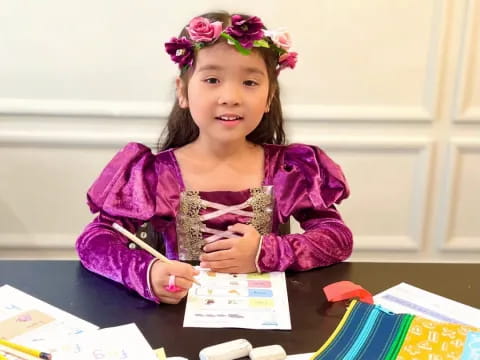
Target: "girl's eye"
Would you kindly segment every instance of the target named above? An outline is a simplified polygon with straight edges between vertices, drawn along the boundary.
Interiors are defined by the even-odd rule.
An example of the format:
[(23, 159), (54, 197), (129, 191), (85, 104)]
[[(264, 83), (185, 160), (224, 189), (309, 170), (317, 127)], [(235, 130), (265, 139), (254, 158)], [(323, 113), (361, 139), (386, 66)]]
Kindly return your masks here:
[(207, 84), (216, 84), (220, 81), (216, 78), (215, 78), (211, 77), (213, 78), (208, 78), (204, 80)]
[(249, 87), (258, 85), (259, 84), (255, 81), (251, 80), (246, 80), (245, 82), (244, 80), (244, 85), (249, 86)]

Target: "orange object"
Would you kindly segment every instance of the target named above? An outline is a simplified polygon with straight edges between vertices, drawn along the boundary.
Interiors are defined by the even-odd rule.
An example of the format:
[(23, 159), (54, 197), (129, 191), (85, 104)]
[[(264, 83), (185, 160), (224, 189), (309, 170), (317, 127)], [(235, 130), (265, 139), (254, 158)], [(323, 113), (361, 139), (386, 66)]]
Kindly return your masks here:
[(339, 281), (326, 286), (323, 289), (324, 292), (328, 301), (333, 302), (349, 299), (356, 298), (361, 301), (366, 303), (373, 304), (373, 298), (370, 292), (369, 292), (359, 285), (354, 283), (350, 281)]

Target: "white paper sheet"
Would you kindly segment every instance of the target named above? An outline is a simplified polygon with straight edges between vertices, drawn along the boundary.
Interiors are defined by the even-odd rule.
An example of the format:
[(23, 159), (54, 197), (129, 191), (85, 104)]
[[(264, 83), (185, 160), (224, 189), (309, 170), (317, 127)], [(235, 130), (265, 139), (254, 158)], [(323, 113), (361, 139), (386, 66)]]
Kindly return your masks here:
[(60, 345), (56, 351), (52, 353), (54, 360), (96, 360), (100, 359), (105, 360), (158, 360), (152, 349), (140, 331), (134, 323), (129, 324), (116, 327), (102, 329), (66, 339), (66, 343)]
[(405, 283), (401, 283), (374, 296), (374, 302), (391, 311), (397, 313), (408, 313), (424, 317), (435, 321), (457, 323), (468, 325), (476, 327), (480, 327), (480, 310), (438, 295), (429, 292)]
[(210, 271), (201, 271), (196, 278), (202, 286), (195, 285), (189, 290), (184, 319), (184, 327), (208, 327), (223, 328), (228, 327), (258, 329), (280, 329), (291, 330), (291, 325), (285, 276), (284, 272), (276, 272), (260, 274), (255, 273), (249, 274), (231, 274), (217, 273)]
[(286, 360), (308, 360), (312, 357), (314, 353), (313, 352), (311, 353), (306, 353), (290, 355), (287, 356)]
[(0, 286), (0, 337), (3, 337), (10, 341), (34, 348), (40, 351), (49, 352), (55, 348), (59, 339), (69, 335), (78, 335), (90, 331), (98, 329), (96, 325), (92, 324), (70, 314), (8, 285)]
[[(112, 360), (129, 359), (156, 360), (157, 358), (152, 349), (135, 324), (130, 324), (99, 330), (97, 326), (83, 320), (38, 299), (8, 285), (3, 285), (0, 289), (0, 337), (4, 337), (13, 342), (52, 354), (54, 360)], [(10, 355), (6, 355), (8, 359), (16, 360), (20, 358)], [(22, 353), (22, 358), (33, 358)]]

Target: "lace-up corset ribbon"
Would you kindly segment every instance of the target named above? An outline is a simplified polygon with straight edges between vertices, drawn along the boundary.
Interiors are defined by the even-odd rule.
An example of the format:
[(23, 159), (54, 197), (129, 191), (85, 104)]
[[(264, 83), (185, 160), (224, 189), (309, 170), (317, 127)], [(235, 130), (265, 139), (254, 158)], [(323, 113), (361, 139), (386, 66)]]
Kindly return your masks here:
[(198, 260), (204, 245), (217, 240), (231, 238), (237, 238), (242, 236), (228, 230), (228, 226), (238, 223), (252, 224), (262, 236), (271, 232), (272, 226), (273, 202), (272, 186), (264, 186), (241, 191), (217, 191), (211, 192), (185, 191), (180, 194), (180, 203), (176, 223), (179, 260)]

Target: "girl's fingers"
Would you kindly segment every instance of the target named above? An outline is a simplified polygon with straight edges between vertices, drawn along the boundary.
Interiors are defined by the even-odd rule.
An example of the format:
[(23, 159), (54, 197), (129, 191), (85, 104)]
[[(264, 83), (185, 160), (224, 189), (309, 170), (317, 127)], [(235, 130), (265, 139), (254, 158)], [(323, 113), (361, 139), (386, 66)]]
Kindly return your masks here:
[(229, 273), (233, 274), (240, 273), (239, 268), (235, 266), (232, 267), (220, 268), (215, 269), (216, 272), (223, 273)]
[[(175, 285), (178, 287), (185, 289), (190, 289), (193, 283), (192, 280), (183, 278), (178, 276), (176, 276), (175, 279)], [(167, 283), (164, 285), (167, 286), (168, 284), (168, 280)]]
[(175, 304), (179, 302), (187, 295), (188, 291), (184, 290), (176, 292), (170, 292), (166, 290), (162, 290), (159, 295), (158, 297), (162, 303), (164, 303)]
[(243, 234), (245, 234), (251, 231), (253, 227), (252, 225), (249, 225), (241, 223), (237, 223), (228, 227), (228, 230), (238, 233)]
[(236, 239), (224, 239), (222, 240), (218, 240), (207, 244), (203, 247), (203, 251), (206, 252), (213, 252), (223, 250), (227, 250), (232, 248)]
[(219, 271), (226, 272), (225, 269), (230, 268), (235, 268), (237, 267), (233, 259), (230, 259), (226, 260), (212, 261), (207, 263), (208, 267), (215, 271)]
[(185, 263), (177, 261), (173, 261), (173, 263), (168, 265), (167, 269), (168, 275), (173, 275), (184, 278), (193, 280), (193, 277), (198, 274), (198, 270), (195, 269), (192, 265)]
[[(199, 271), (189, 264), (177, 261), (172, 261), (172, 263), (164, 263), (156, 260), (153, 264), (150, 276), (153, 293), (160, 299), (165, 299), (165, 302), (172, 303), (178, 303), (187, 293), (191, 287), (194, 280), (194, 276), (198, 274)], [(171, 274), (175, 276), (175, 285), (183, 290), (176, 293), (169, 292), (164, 288), (169, 285), (170, 278)]]
[(220, 251), (217, 251), (209, 253), (205, 253), (200, 256), (200, 261), (203, 262), (213, 262), (229, 260), (233, 260), (232, 254), (230, 250), (224, 250)]

